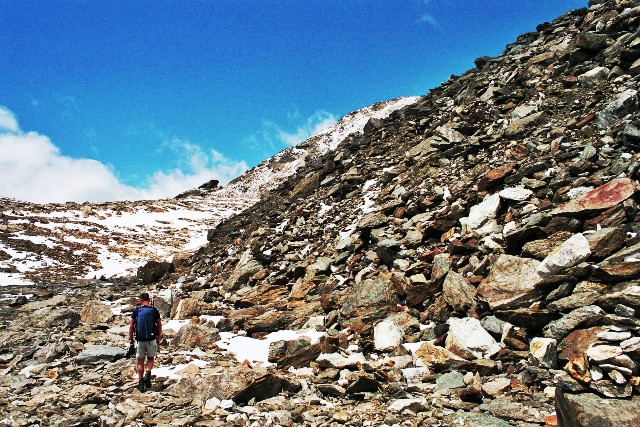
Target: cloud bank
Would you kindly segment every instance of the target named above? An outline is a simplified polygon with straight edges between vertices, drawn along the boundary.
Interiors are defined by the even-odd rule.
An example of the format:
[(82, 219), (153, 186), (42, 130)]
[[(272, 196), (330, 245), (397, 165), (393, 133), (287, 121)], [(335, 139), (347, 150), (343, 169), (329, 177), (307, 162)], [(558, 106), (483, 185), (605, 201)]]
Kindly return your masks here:
[(14, 114), (7, 107), (0, 106), (0, 182), (0, 196), (38, 203), (61, 202), (73, 201), (78, 202), (98, 202), (122, 200), (139, 200), (172, 197), (187, 190), (198, 186), (212, 179), (218, 179), (223, 185), (246, 171), (249, 167), (244, 161), (238, 162), (230, 160), (215, 150), (205, 151), (200, 147), (187, 141), (174, 138), (164, 142), (161, 149), (173, 150), (178, 157), (178, 163), (175, 169), (167, 171), (157, 171), (147, 179), (147, 184), (143, 189), (124, 184), (118, 178), (113, 168), (98, 161), (90, 159), (77, 159), (63, 155), (47, 136), (32, 131), (26, 132), (22, 131)]
[(334, 125), (339, 120), (332, 114), (325, 111), (317, 111), (314, 114), (307, 118), (305, 122), (292, 131), (286, 131), (275, 125), (277, 137), (283, 143), (288, 146), (292, 146), (304, 141), (317, 133)]

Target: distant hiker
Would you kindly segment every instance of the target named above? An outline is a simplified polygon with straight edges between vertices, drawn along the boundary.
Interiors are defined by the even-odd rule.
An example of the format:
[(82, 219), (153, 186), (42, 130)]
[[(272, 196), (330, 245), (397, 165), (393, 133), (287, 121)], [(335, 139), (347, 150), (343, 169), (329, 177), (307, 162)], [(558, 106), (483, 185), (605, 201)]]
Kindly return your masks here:
[[(139, 378), (138, 390), (142, 391), (146, 388), (151, 388), (151, 371), (154, 365), (154, 358), (157, 354), (162, 333), (162, 325), (159, 311), (154, 307), (150, 306), (150, 298), (148, 293), (145, 292), (140, 294), (140, 306), (132, 311), (129, 330), (129, 339), (131, 344), (133, 344), (134, 334), (138, 344), (136, 356), (137, 360), (136, 370)], [(145, 367), (145, 356), (147, 361)]]

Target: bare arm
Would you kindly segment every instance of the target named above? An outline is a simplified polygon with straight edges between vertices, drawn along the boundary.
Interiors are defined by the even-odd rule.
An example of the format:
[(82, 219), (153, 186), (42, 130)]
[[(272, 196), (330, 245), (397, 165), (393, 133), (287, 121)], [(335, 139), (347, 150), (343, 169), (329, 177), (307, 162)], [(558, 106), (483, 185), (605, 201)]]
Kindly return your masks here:
[(159, 319), (158, 317), (156, 326), (157, 332), (157, 338), (156, 340), (158, 344), (160, 343), (162, 335), (162, 322), (160, 318)]
[(133, 342), (133, 336), (135, 329), (134, 319), (132, 318), (130, 319), (129, 332), (129, 340), (132, 344)]

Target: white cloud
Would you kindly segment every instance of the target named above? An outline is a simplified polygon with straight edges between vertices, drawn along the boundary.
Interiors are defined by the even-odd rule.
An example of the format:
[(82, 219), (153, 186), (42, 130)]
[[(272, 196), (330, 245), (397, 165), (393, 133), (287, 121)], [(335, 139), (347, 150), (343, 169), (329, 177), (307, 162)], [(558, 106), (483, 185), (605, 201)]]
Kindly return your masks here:
[(313, 115), (306, 119), (305, 123), (297, 127), (292, 133), (281, 129), (278, 132), (278, 138), (285, 144), (289, 146), (295, 145), (309, 138), (319, 132), (332, 126), (337, 122), (337, 118), (332, 114), (325, 111), (316, 111)]
[(427, 23), (435, 27), (439, 27), (439, 24), (433, 16), (429, 14), (424, 14), (420, 17), (420, 21), (423, 22)]
[(334, 115), (326, 111), (322, 110), (317, 111), (305, 120), (297, 109), (295, 111), (286, 113), (288, 122), (295, 124), (285, 127), (272, 121), (263, 120), (261, 130), (245, 138), (244, 143), (256, 151), (261, 151), (266, 155), (272, 155), (275, 151), (279, 151), (286, 147), (293, 146), (334, 125), (338, 120)]
[(98, 161), (89, 159), (77, 159), (62, 155), (59, 150), (48, 137), (34, 132), (22, 132), (13, 113), (4, 107), (0, 107), (0, 189), (0, 196), (39, 203), (75, 201), (80, 202), (88, 201), (97, 202), (121, 200), (135, 200), (172, 197), (187, 190), (198, 186), (212, 179), (218, 179), (223, 185), (248, 169), (246, 162), (236, 162), (226, 158), (220, 153), (214, 150), (206, 152), (197, 145), (175, 138), (162, 145), (179, 154), (177, 167), (169, 171), (158, 171), (148, 178), (146, 188), (137, 188), (121, 183), (112, 168)]
[(0, 131), (18, 132), (19, 128), (18, 123), (15, 117), (11, 111), (5, 107), (0, 105)]
[[(284, 129), (276, 123), (267, 121), (264, 122), (264, 129), (262, 133), (262, 138), (272, 144), (274, 140), (287, 146), (292, 146), (304, 141), (317, 133), (334, 125), (338, 120), (334, 115), (326, 111), (321, 110), (316, 112), (302, 122), (304, 123), (298, 125), (292, 130), (288, 130)], [(292, 114), (288, 114), (288, 118), (299, 117), (299, 112)]]

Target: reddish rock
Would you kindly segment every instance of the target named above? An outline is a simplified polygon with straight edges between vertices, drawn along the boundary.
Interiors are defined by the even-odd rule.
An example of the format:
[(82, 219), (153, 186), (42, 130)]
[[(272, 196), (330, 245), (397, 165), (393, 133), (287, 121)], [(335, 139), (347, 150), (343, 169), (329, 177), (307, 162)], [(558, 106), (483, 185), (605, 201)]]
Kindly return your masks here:
[(585, 221), (583, 226), (585, 230), (596, 230), (600, 227), (605, 227), (605, 228), (618, 226), (625, 223), (627, 220), (627, 216), (623, 206), (621, 205), (617, 205), (610, 208), (598, 215)]
[(536, 260), (508, 255), (501, 255), (494, 264), (488, 276), (476, 290), (476, 298), (487, 302), (492, 310), (523, 308), (540, 299), (544, 292), (545, 286), (558, 280), (553, 277), (544, 278), (539, 275), (537, 269), (540, 263)]
[(597, 334), (605, 330), (607, 328), (600, 326), (578, 330), (572, 332), (563, 339), (558, 346), (559, 353), (558, 357), (562, 360), (569, 360), (572, 356), (579, 355), (583, 355), (590, 346), (597, 341)]
[(568, 203), (552, 211), (551, 213), (560, 215), (583, 214), (608, 209), (621, 203), (630, 197), (637, 191), (639, 187), (637, 182), (628, 178), (620, 178), (611, 181)]
[(595, 113), (590, 113), (579, 121), (577, 122), (575, 126), (579, 129), (585, 126), (596, 118)]
[(574, 354), (569, 360), (565, 367), (565, 371), (567, 371), (571, 376), (573, 378), (584, 383), (589, 383), (592, 379), (589, 369), (589, 364), (587, 359), (585, 355), (578, 354)]
[(455, 366), (457, 362), (463, 362), (464, 359), (444, 348), (435, 345), (430, 342), (424, 342), (415, 352), (415, 357), (419, 359), (428, 366)]
[(491, 188), (497, 185), (508, 175), (512, 173), (515, 167), (515, 164), (509, 164), (489, 171), (477, 181), (478, 191), (483, 191), (489, 188)]
[(589, 242), (592, 257), (601, 259), (609, 256), (621, 248), (624, 244), (626, 237), (626, 233), (624, 229), (620, 228), (604, 228), (593, 233), (585, 234), (585, 236)]

